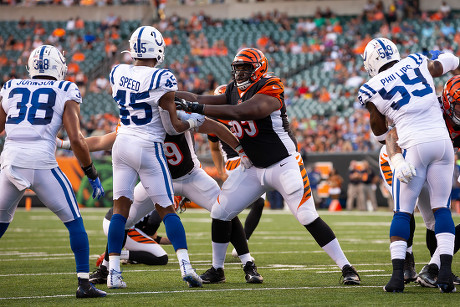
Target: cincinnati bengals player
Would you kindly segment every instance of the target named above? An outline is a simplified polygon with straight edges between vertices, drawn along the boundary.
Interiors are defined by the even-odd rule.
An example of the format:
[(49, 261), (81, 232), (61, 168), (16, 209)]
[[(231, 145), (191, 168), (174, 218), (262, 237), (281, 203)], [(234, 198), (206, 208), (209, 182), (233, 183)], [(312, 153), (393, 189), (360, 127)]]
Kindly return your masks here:
[[(218, 172), (220, 178), (224, 181), (228, 178), (228, 175), (240, 165), (240, 158), (237, 152), (236, 152), (229, 146), (225, 142), (221, 142), (219, 138), (214, 134), (208, 134), (208, 140), (212, 158)], [(247, 241), (249, 239), (256, 228), (259, 222), (265, 205), (265, 201), (263, 197), (259, 197), (251, 206), (251, 210), (245, 220), (244, 229)], [(214, 90), (214, 95), (220, 95), (225, 93), (227, 86), (225, 85), (220, 85)], [(231, 129), (231, 124), (229, 120), (218, 120), (229, 129)], [(232, 249), (232, 256), (238, 257), (237, 249)], [(223, 164), (225, 159), (225, 165)]]
[[(281, 193), (292, 213), (297, 219), (312, 235), (317, 242), (337, 264), (342, 270), (343, 284), (359, 284), (361, 279), (344, 254), (334, 233), (326, 223), (321, 219), (316, 211), (307, 174), (301, 158), (296, 155), (296, 142), (290, 130), (284, 102), (284, 85), (278, 77), (267, 74), (267, 58), (260, 50), (253, 48), (245, 48), (237, 53), (231, 65), (234, 81), (228, 84), (225, 93), (220, 95), (197, 95), (187, 92), (176, 91), (176, 103), (186, 111), (204, 114), (215, 118), (232, 120), (232, 125), (234, 132), (254, 166), (248, 169), (237, 168), (223, 184), (221, 192), (211, 212), (212, 222), (213, 266), (200, 277), (205, 281), (213, 278), (217, 269), (223, 269), (226, 249), (230, 240), (231, 219), (264, 193), (271, 190), (276, 190)], [(244, 267), (247, 281), (261, 279), (255, 274), (255, 264), (249, 261)]]

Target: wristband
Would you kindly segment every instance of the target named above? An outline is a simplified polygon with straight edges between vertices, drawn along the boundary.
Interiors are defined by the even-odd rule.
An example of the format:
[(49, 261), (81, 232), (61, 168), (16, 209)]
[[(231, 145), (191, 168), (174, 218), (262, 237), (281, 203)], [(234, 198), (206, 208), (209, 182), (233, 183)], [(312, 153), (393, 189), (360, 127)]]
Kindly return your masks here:
[(377, 136), (375, 136), (376, 140), (380, 142), (384, 142), (386, 139), (386, 137), (388, 133), (391, 130), (387, 130), (384, 134)]
[(244, 151), (241, 144), (239, 145), (235, 148), (235, 151), (239, 154), (243, 153)]
[(400, 153), (396, 153), (395, 155), (390, 158), (391, 163), (395, 169), (401, 162), (405, 161), (405, 160), (402, 154)]
[(197, 123), (196, 120), (189, 118), (191, 119), (186, 120), (186, 122), (188, 122), (190, 127), (189, 128), (189, 129), (193, 129), (197, 127)]
[(82, 167), (82, 169), (87, 177), (92, 180), (95, 180), (98, 176), (97, 170), (96, 169), (93, 164), (93, 162), (92, 161), (90, 165), (86, 167)]
[(204, 109), (205, 105), (201, 104), (200, 104), (195, 103), (190, 105), (190, 109), (192, 113), (196, 113), (204, 115)]

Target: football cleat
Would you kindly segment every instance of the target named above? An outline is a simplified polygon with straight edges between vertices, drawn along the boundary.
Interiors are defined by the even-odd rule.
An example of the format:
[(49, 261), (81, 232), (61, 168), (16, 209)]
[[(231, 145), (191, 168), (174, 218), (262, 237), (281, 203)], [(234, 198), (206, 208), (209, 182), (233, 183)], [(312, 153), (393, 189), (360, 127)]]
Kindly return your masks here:
[[(438, 276), (436, 283), (437, 287), (439, 288), (442, 293), (447, 293), (456, 292), (456, 289), (454, 284), (453, 283), (453, 273), (452, 275), (450, 264), (448, 265), (443, 265), (443, 255), (441, 255), (441, 268), (439, 269)], [(450, 262), (453, 256), (444, 255), (450, 257)]]
[(121, 274), (123, 272), (116, 271), (115, 269), (111, 269), (107, 277), (107, 287), (110, 289), (119, 289), (126, 288), (127, 286), (125, 282), (124, 283), (123, 278)]
[(94, 284), (105, 284), (107, 281), (107, 277), (109, 273), (108, 270), (106, 266), (101, 265), (91, 274), (90, 275), (89, 282), (90, 282)]
[(343, 278), (342, 283), (345, 285), (359, 285), (361, 280), (360, 279), (359, 275), (354, 267), (348, 264), (342, 268), (342, 276)]
[(91, 298), (104, 297), (108, 294), (106, 292), (98, 289), (91, 283), (88, 282), (86, 286), (86, 284), (80, 284), (76, 292), (76, 298)]
[(197, 287), (202, 287), (203, 281), (200, 277), (195, 271), (196, 270), (190, 270), (189, 272), (182, 277), (184, 281), (186, 281), (188, 285), (190, 288)]
[(413, 253), (410, 253), (406, 252), (406, 255), (404, 265), (404, 281), (406, 284), (410, 282), (416, 281), (417, 277), (417, 274), (415, 270), (415, 263)]
[(201, 278), (203, 283), (205, 284), (220, 283), (224, 283), (226, 280), (224, 273), (224, 270), (221, 268), (214, 269), (216, 268), (212, 267), (211, 268), (207, 270), (204, 274), (200, 275), (200, 279)]
[(456, 285), (460, 285), (460, 277), (452, 273), (453, 284), (454, 283)]
[(437, 278), (439, 270), (437, 265), (433, 263), (424, 266), (418, 275), (417, 280), (417, 281), (421, 286), (426, 287), (435, 288), (436, 286)]
[(404, 291), (404, 275), (403, 270), (393, 270), (393, 273), (391, 278), (389, 282), (383, 287), (384, 291), (389, 292), (395, 292), (399, 293)]
[(96, 266), (99, 267), (102, 263), (105, 257), (105, 252), (101, 254), (98, 258), (96, 262)]
[(245, 277), (247, 283), (262, 283), (263, 281), (263, 277), (257, 272), (257, 268), (254, 263), (253, 261), (249, 261), (244, 265), (243, 270), (245, 273), (246, 274)]

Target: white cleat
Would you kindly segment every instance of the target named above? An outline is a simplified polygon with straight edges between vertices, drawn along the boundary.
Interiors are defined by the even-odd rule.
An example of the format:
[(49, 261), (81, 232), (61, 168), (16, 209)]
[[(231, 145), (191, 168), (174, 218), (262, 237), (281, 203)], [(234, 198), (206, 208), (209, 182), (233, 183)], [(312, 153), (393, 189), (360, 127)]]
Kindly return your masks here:
[(182, 279), (187, 282), (187, 283), (190, 288), (197, 287), (202, 287), (202, 284), (203, 282), (200, 276), (192, 269), (190, 269), (183, 277), (182, 275)]
[(123, 278), (121, 274), (123, 272), (119, 272), (114, 269), (112, 269), (109, 271), (109, 275), (107, 277), (107, 287), (110, 289), (122, 289), (127, 287), (126, 283), (123, 280)]

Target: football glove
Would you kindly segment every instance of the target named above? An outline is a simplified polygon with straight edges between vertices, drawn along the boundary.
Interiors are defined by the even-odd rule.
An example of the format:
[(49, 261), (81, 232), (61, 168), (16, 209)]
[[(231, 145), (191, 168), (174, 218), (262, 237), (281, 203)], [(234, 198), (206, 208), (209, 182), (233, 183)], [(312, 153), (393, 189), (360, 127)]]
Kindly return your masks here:
[(238, 154), (240, 156), (242, 167), (243, 165), (243, 170), (246, 169), (247, 169), (253, 166), (253, 164), (249, 158), (244, 151), (241, 145), (238, 145), (235, 149), (235, 150)]
[(99, 177), (98, 176), (95, 180), (88, 178), (93, 190), (92, 197), (93, 199), (97, 199), (98, 200), (102, 197), (104, 196), (105, 192), (100, 181)]
[(202, 125), (203, 124), (205, 120), (205, 116), (200, 114), (194, 113), (187, 113), (184, 111), (180, 110), (178, 111), (177, 112), (178, 118), (182, 120), (182, 121), (186, 121), (189, 123), (190, 127), (189, 129), (193, 129), (198, 127)]
[(443, 51), (437, 50), (431, 50), (430, 52), (431, 56), (431, 60), (435, 60), (438, 59), (439, 55), (443, 53)]
[(407, 184), (411, 181), (414, 176), (416, 176), (416, 171), (414, 166), (409, 162), (405, 160), (401, 153), (398, 153), (391, 158), (391, 162), (394, 168), (394, 172), (396, 177), (402, 182)]
[(92, 195), (93, 199), (98, 199), (103, 196), (104, 196), (105, 193), (100, 180), (96, 169), (93, 164), (92, 162), (90, 165), (86, 167), (82, 167), (82, 168), (90, 183), (92, 187), (93, 191)]
[(63, 140), (59, 138), (56, 137), (56, 140), (57, 148), (60, 148), (70, 150), (71, 148), (70, 141), (68, 140)]
[(200, 104), (196, 103), (198, 102), (192, 102), (184, 100), (186, 99), (175, 98), (175, 101), (176, 107), (178, 110), (182, 110), (186, 112), (193, 113), (203, 114), (204, 110), (204, 105)]

